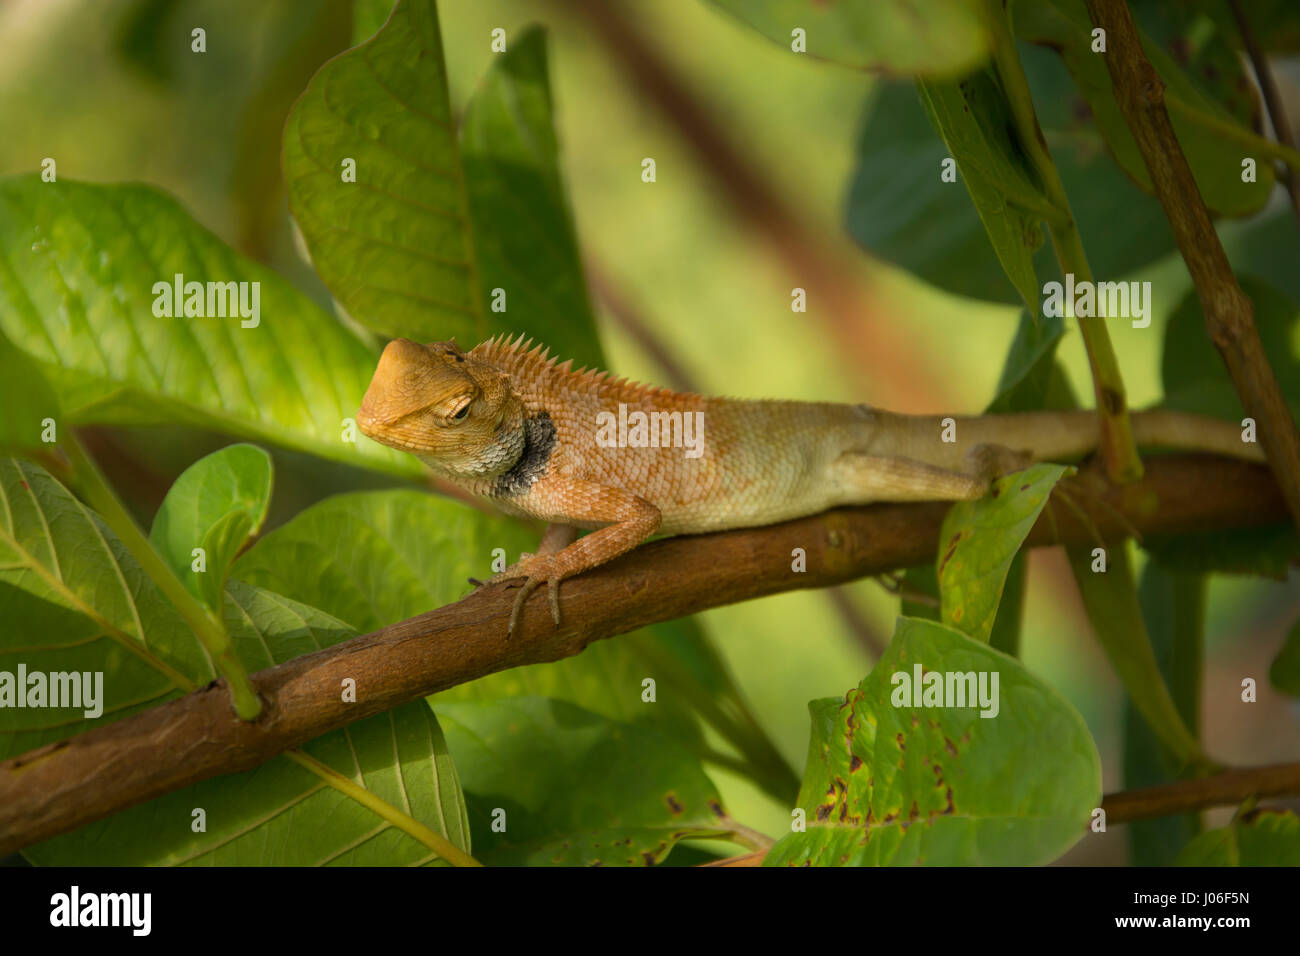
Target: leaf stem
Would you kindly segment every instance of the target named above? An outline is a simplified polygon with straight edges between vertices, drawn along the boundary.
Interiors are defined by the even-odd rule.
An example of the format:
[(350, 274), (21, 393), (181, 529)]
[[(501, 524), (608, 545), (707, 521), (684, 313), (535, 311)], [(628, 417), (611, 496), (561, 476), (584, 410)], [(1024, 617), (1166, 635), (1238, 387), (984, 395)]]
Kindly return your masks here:
[[(1078, 282), (1092, 282), (1093, 277), (1064, 186), (1037, 121), (1030, 90), (1008, 22), (998, 0), (988, 0), (988, 18), (993, 38), (994, 63), (1012, 111), (1021, 143), (1040, 178), (1049, 200), (1066, 215), (1047, 222), (1057, 260), (1063, 275), (1072, 273)], [(1097, 406), (1102, 426), (1101, 449), (1109, 477), (1118, 484), (1136, 481), (1143, 473), (1128, 413), (1125, 388), (1111, 341), (1103, 319), (1093, 316), (1078, 318), (1092, 375)]]
[(432, 850), (448, 863), (460, 867), (482, 867), (481, 863), (426, 825), (398, 809), (372, 792), (301, 750), (295, 749), (284, 752), (285, 756), (319, 777), (327, 784), (378, 815), (387, 822), (411, 836)]
[(170, 601), (210, 655), (217, 671), (227, 682), (236, 714), (243, 720), (251, 721), (261, 713), (262, 705), (243, 665), (236, 655), (223, 622), (198, 602), (159, 555), (122, 504), (98, 467), (74, 434), (71, 439), (60, 443), (72, 465), (72, 485), (117, 535), (148, 576)]

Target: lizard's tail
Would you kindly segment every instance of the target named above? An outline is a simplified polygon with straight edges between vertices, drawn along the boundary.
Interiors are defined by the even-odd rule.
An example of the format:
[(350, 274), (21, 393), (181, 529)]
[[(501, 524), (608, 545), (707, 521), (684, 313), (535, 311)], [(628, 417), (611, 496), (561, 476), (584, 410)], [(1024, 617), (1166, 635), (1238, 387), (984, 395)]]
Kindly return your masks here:
[[(1068, 462), (1082, 458), (1096, 450), (1100, 441), (1100, 420), (1094, 410), (1054, 412), (1049, 411), (967, 417), (915, 416), (893, 416), (882, 422), (884, 434), (895, 436), (932, 435), (922, 451), (910, 455), (955, 470), (962, 470), (968, 450), (977, 445), (990, 444), (1029, 454), (1034, 460)], [(1237, 424), (1182, 412), (1157, 409), (1131, 413), (1135, 441), (1140, 448), (1160, 448), (1207, 452), (1255, 462), (1265, 461), (1260, 445), (1242, 440), (1242, 428)], [(906, 456), (916, 447), (905, 448), (900, 445), (880, 450)], [(956, 441), (945, 441), (940, 437), (947, 434)]]
[(1131, 416), (1136, 443), (1141, 447), (1165, 448), (1207, 452), (1255, 462), (1264, 462), (1266, 458), (1259, 443), (1243, 441), (1244, 428), (1239, 424), (1192, 414), (1161, 409), (1136, 412)]
[[(971, 437), (977, 445), (982, 441), (1030, 450), (1037, 460), (1070, 460), (1080, 458), (1096, 450), (1100, 442), (1100, 420), (1095, 411), (1081, 410), (1063, 413), (1037, 412), (1008, 415), (989, 416), (969, 421), (987, 421), (991, 427), (989, 438), (981, 439), (978, 428)], [(1198, 451), (1258, 462), (1264, 461), (1263, 449), (1256, 443), (1243, 441), (1243, 430), (1238, 424), (1187, 413), (1161, 409), (1134, 412), (1130, 415), (1135, 441), (1139, 448)], [(1000, 433), (1021, 441), (1006, 441), (999, 438)]]

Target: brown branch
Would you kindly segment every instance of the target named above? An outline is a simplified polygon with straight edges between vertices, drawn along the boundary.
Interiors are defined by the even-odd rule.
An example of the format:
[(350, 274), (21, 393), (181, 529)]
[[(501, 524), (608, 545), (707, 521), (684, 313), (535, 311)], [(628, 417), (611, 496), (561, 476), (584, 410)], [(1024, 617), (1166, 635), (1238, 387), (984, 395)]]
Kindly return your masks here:
[[(1242, 8), (1239, 0), (1229, 0), (1229, 6), (1236, 21), (1238, 29), (1249, 56), (1269, 116), (1273, 125), (1276, 141), (1283, 145), (1294, 148), (1295, 143), (1288, 117), (1266, 55), (1259, 45)], [(1287, 164), (1281, 162), (1277, 167), (1277, 175), (1288, 191), (1296, 218), (1300, 224), (1300, 182)]]
[(1196, 289), (1210, 337), (1221, 353), (1247, 414), (1256, 420), (1261, 443), (1281, 487), (1294, 522), (1300, 527), (1300, 438), (1280, 388), (1267, 359), (1254, 320), (1253, 304), (1238, 284), (1164, 106), (1164, 84), (1144, 53), (1130, 12), (1124, 0), (1086, 0), (1093, 23), (1105, 30), (1108, 46), (1105, 59), (1118, 102), (1146, 164), (1159, 199)]
[(1264, 798), (1300, 794), (1300, 762), (1248, 768), (1230, 769), (1216, 775), (1106, 795), (1102, 804), (1107, 824), (1129, 822), (1184, 813), (1214, 807), (1239, 804), (1248, 798)]
[[(508, 584), (480, 588), (459, 602), (263, 671), (252, 678), (265, 706), (261, 719), (249, 724), (233, 717), (225, 688), (216, 683), (182, 698), (0, 763), (0, 856), (213, 776), (247, 770), (325, 733), (415, 699), (504, 669), (576, 655), (593, 641), (714, 607), (798, 588), (818, 588), (934, 560), (947, 504), (922, 503), (841, 509), (773, 526), (654, 541), (611, 563), (566, 582), (562, 590), (565, 621), (558, 629), (551, 623), (546, 595), (540, 591), (526, 605), (521, 636), (504, 636), (515, 592)], [(1153, 457), (1144, 480), (1120, 487), (1109, 486), (1089, 472), (1062, 483), (1097, 531), (1110, 541), (1124, 538), (1131, 527), (1146, 535), (1262, 525), (1284, 520), (1285, 508), (1273, 479), (1263, 466), (1202, 456)], [(1028, 536), (1028, 546), (1094, 542), (1094, 530), (1070, 509), (1059, 508), (1054, 519), (1045, 514)], [(350, 677), (361, 690), (357, 703), (341, 703), (338, 688)], [(791, 572), (791, 550), (806, 550), (807, 572)]]

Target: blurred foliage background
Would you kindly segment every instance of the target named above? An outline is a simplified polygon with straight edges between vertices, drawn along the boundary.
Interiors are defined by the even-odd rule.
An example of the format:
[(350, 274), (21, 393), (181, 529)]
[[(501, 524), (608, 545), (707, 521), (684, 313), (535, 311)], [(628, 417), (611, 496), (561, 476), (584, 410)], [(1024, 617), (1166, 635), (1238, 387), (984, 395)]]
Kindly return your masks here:
[[(540, 22), (548, 28), (562, 160), (605, 348), (616, 373), (734, 396), (863, 401), (907, 412), (977, 412), (991, 399), (1019, 309), (949, 296), (871, 257), (854, 244), (844, 225), (867, 113), (881, 79), (787, 52), (698, 0), (602, 4), (531, 0), (445, 0), (440, 6), (453, 104), (458, 110), (490, 64), (489, 31)], [(97, 182), (144, 181), (174, 193), (200, 222), (243, 253), (267, 263), (326, 306), (331, 300), (295, 246), (279, 165), (280, 135), (288, 109), (322, 61), (348, 47), (353, 13), (345, 0), (10, 0), (0, 5), (0, 175), (38, 169), (44, 156), (57, 158), (59, 176)], [(898, 598), (875, 582), (858, 582), (836, 595), (798, 591), (702, 615), (764, 725), (793, 767), (803, 767), (808, 738), (807, 700), (844, 693), (867, 672), (898, 611)], [(1300, 610), (1300, 581), (1215, 577), (1210, 588), (1204, 710), (1206, 747), (1244, 764), (1300, 760), (1300, 709), (1269, 686), (1267, 668)], [(1062, 553), (1032, 552), (1022, 654), (1025, 663), (1061, 691), (1084, 715), (1103, 755), (1106, 791), (1121, 789), (1122, 693), (1093, 638)], [(87, 442), (146, 527), (169, 485), (185, 466), (228, 440), (189, 429), (92, 429)], [(1151, 329), (1110, 328), (1134, 407), (1159, 400), (1161, 334), (1168, 314), (1189, 286), (1181, 261), (1174, 255), (1142, 271), (1159, 288)], [(274, 449), (278, 479), (268, 531), (313, 501), (340, 491), (393, 483), (379, 476)], [(723, 770), (710, 769), (734, 816), (771, 833), (786, 828), (790, 812)], [(1228, 225), (1224, 234), (1263, 248), (1300, 248), (1296, 227), (1279, 189), (1261, 225)], [(1064, 862), (1121, 863), (1127, 854), (1120, 826), (1103, 839), (1084, 841)], [(1071, 334), (1059, 352), (1079, 393), (1090, 391), (1081, 339)], [(1294, 61), (1277, 63), (1284, 96), (1296, 103), (1300, 73)], [(1239, 681), (1249, 675), (1258, 681), (1259, 703), (1242, 706)], [(595, 24), (608, 15), (632, 28), (621, 42)], [(207, 55), (191, 54), (188, 36), (195, 25), (207, 29)], [(791, 312), (792, 288), (807, 289), (808, 312)], [(656, 160), (657, 182), (641, 182), (644, 157)], [(882, 181), (855, 184), (859, 190), (896, 188)], [(1226, 809), (1207, 816), (1210, 826), (1227, 820)]]

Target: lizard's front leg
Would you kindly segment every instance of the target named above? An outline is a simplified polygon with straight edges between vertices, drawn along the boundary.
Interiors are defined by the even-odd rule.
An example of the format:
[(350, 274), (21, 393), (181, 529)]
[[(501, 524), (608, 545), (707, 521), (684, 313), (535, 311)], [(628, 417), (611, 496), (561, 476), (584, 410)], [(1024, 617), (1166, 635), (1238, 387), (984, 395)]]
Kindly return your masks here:
[(608, 522), (606, 526), (548, 554), (547, 547), (563, 540), (553, 524), (544, 537), (539, 553), (522, 558), (517, 564), (493, 577), (491, 582), (524, 577), (525, 581), (513, 606), (507, 636), (516, 632), (525, 602), (530, 594), (544, 583), (548, 585), (552, 616), (557, 626), (560, 622), (559, 581), (605, 563), (630, 550), (658, 529), (661, 519), (660, 509), (644, 499), (623, 490), (576, 479), (555, 477), (539, 480), (529, 490), (529, 496), (547, 502), (546, 511), (551, 514), (589, 522)]

